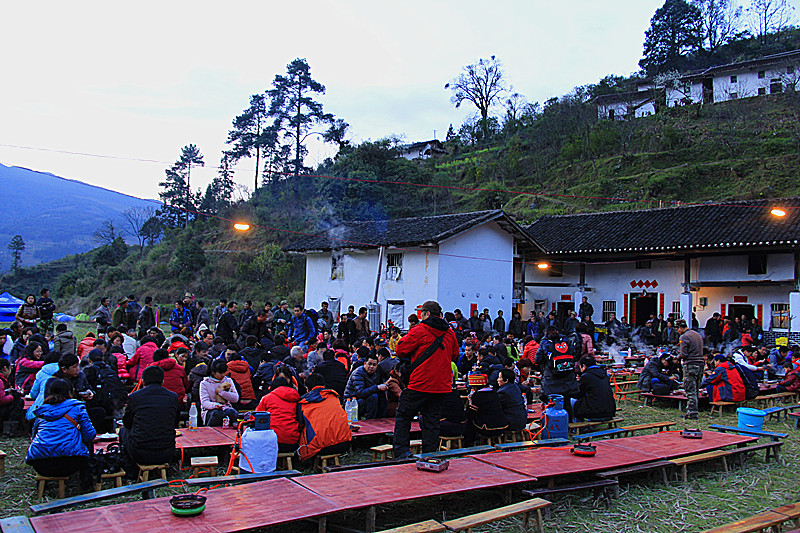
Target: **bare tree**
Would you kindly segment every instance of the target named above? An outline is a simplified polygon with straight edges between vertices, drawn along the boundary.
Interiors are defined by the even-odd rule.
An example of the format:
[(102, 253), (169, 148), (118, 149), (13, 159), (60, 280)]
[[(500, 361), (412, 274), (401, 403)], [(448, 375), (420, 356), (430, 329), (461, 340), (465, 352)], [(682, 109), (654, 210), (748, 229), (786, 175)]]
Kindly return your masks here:
[(488, 116), (490, 109), (501, 101), (501, 95), (510, 89), (504, 78), (504, 73), (501, 62), (493, 55), (489, 60), (479, 59), (478, 63), (464, 66), (460, 75), (444, 86), (452, 91), (451, 101), (457, 109), (465, 100), (475, 105), (479, 112), (484, 130), (484, 138), (488, 137)]
[(140, 248), (140, 255), (142, 254), (147, 237), (146, 233), (142, 232), (142, 228), (147, 220), (154, 216), (156, 212), (155, 207), (138, 207), (134, 206), (121, 213), (122, 221), (122, 227), (121, 232), (138, 240)]
[(741, 6), (736, 5), (735, 0), (693, 0), (694, 5), (698, 7), (701, 11), (706, 43), (709, 51), (713, 52), (715, 51), (737, 33), (743, 10)]
[(768, 34), (773, 33), (777, 33), (787, 28), (793, 21), (793, 15), (794, 7), (789, 4), (788, 0), (751, 0), (751, 3), (747, 10), (749, 29), (759, 40), (762, 44), (766, 42)]
[(105, 219), (101, 224), (94, 232), (92, 236), (93, 240), (102, 245), (109, 245), (113, 243), (120, 234), (119, 230), (115, 226), (113, 221), (109, 219)]

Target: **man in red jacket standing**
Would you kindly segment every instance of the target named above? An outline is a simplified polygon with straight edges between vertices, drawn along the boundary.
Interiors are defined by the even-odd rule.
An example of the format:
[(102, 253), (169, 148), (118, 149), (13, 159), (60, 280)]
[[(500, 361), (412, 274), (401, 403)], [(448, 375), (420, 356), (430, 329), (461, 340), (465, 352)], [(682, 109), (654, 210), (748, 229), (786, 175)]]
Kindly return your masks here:
[(401, 394), (396, 413), (393, 448), (395, 459), (404, 459), (410, 457), (410, 431), (412, 418), (420, 412), (420, 426), (422, 433), (422, 453), (435, 452), (438, 446), (441, 407), (445, 398), (452, 390), (452, 381), (453, 377), (451, 364), (458, 357), (459, 351), (456, 336), (442, 317), (442, 309), (436, 301), (427, 301), (421, 306), (420, 315), (422, 322), (398, 342), (396, 350), (397, 356), (402, 360), (410, 361), (410, 365), (404, 363), (407, 373), (408, 386)]

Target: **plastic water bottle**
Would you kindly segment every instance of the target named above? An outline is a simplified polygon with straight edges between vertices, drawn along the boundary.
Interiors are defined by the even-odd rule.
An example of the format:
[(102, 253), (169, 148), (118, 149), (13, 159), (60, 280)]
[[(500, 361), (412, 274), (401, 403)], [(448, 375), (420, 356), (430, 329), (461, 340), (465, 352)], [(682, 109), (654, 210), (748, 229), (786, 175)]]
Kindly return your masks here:
[(355, 399), (351, 398), (346, 401), (345, 406), (345, 410), (347, 415), (347, 419), (349, 423), (353, 422), (353, 404), (354, 400)]
[(358, 410), (358, 403), (357, 401), (354, 397), (352, 400), (352, 421), (356, 423), (359, 419)]
[(189, 410), (189, 416), (188, 423), (189, 427), (193, 428), (197, 428), (197, 421), (198, 413), (197, 409), (196, 404), (192, 403)]

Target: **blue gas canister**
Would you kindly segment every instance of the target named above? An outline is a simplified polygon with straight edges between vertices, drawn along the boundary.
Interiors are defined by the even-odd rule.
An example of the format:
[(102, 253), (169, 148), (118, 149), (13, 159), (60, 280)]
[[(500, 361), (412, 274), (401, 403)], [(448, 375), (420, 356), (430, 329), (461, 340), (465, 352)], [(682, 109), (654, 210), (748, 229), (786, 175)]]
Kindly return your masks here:
[(542, 419), (543, 428), (542, 437), (547, 439), (558, 438), (568, 438), (569, 430), (569, 417), (567, 412), (563, 406), (564, 398), (560, 395), (549, 395), (550, 403), (544, 411), (544, 415)]
[(270, 412), (253, 412), (254, 421), (253, 430), (270, 430)]

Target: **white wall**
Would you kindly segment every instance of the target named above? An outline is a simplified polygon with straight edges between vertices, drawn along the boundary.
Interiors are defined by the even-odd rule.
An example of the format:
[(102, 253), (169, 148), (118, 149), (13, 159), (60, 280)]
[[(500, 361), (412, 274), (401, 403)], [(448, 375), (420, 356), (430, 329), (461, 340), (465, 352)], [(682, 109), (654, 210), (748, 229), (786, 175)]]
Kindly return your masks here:
[[(758, 306), (761, 305), (762, 317), (762, 326), (765, 330), (769, 330), (771, 315), (771, 304), (776, 303), (788, 304), (791, 287), (746, 287), (704, 287), (698, 291), (692, 292), (694, 309), (701, 327), (704, 327), (706, 321), (716, 312), (722, 312), (723, 304), (727, 315), (730, 311), (728, 305), (745, 304), (754, 306), (755, 314), (758, 315)], [(699, 306), (700, 297), (708, 297), (708, 306), (704, 307)], [(747, 297), (747, 302), (734, 302), (735, 297)]]
[[(598, 120), (609, 120), (609, 110), (614, 108), (614, 120), (623, 120), (626, 118), (630, 104), (626, 102), (618, 102), (599, 105), (598, 108)], [(653, 102), (647, 102), (635, 109), (634, 114), (636, 118), (653, 115), (655, 114), (655, 106)], [(641, 103), (639, 100), (635, 104)]]
[(494, 318), (498, 309), (503, 310), (507, 321), (510, 320), (510, 312), (513, 306), (513, 237), (493, 222), (479, 226), (441, 243), (439, 247), (439, 257), (438, 300), (444, 310), (449, 312), (458, 307), (465, 316), (469, 316), (470, 303), (476, 303), (480, 311), (487, 307)]
[(711, 281), (770, 280), (774, 281), (783, 280), (792, 280), (794, 276), (794, 266), (792, 254), (767, 254), (767, 274), (761, 275), (748, 275), (748, 254), (732, 256), (699, 258), (693, 261), (696, 266), (692, 281)]

